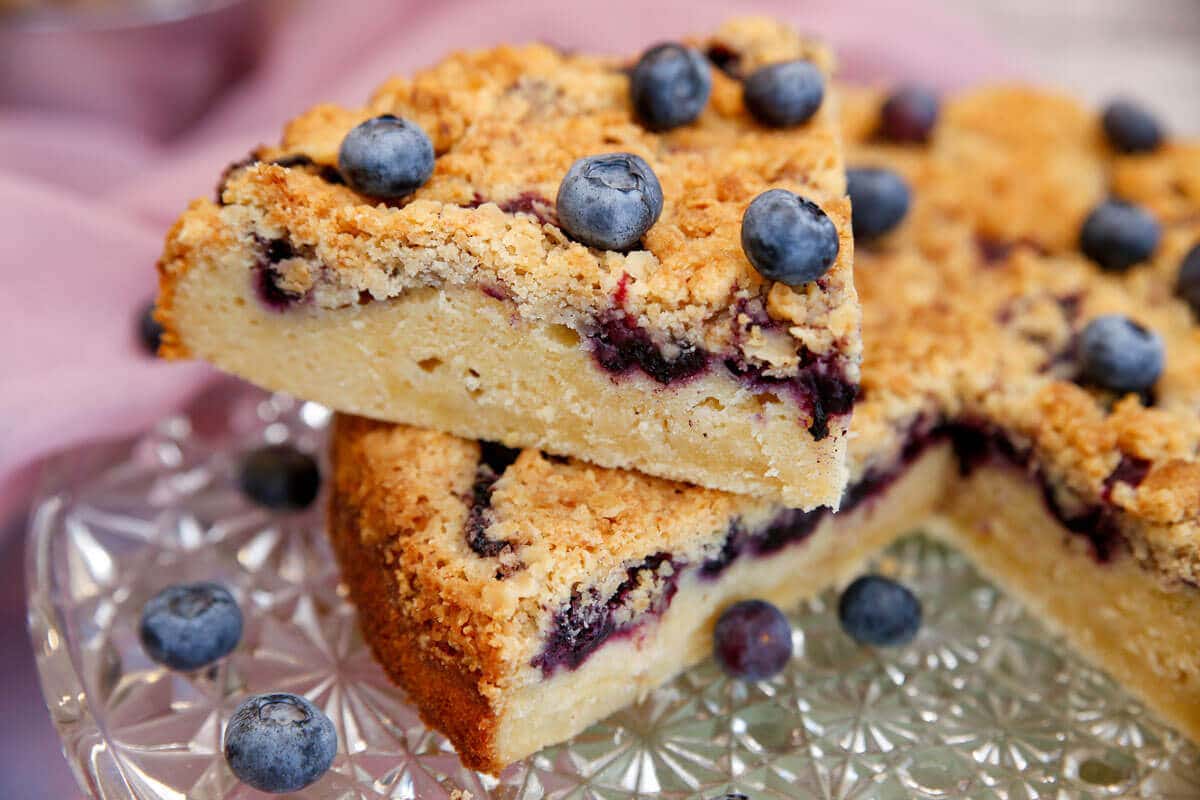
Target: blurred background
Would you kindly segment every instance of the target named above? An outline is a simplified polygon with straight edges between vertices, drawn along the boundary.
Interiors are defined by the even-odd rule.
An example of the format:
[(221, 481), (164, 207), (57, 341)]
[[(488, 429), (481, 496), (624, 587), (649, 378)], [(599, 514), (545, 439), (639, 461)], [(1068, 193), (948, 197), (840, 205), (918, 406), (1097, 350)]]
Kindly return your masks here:
[(948, 91), (979, 81), (1020, 78), (1065, 89), (1096, 105), (1116, 95), (1137, 97), (1184, 137), (1200, 133), (1200, 0), (809, 0), (624, 2), (570, 4), (567, 0), (342, 0), (0, 0), (0, 209), (0, 262), (7, 288), (0, 296), (0, 317), (8, 326), (0, 343), (0, 590), (0, 642), (9, 659), (0, 676), (0, 798), (78, 798), (43, 705), (25, 628), (23, 573), (25, 513), (37, 482), (37, 461), (47, 453), (86, 439), (132, 432), (177, 405), (211, 377), (202, 366), (157, 364), (137, 343), (137, 316), (153, 292), (155, 257), (166, 227), (190, 197), (209, 193), (222, 167), (276, 134), (285, 119), (317, 101), (359, 102), (388, 74), (428, 64), (448, 49), (533, 38), (570, 48), (632, 52), (660, 39), (710, 27), (730, 15), (758, 12), (778, 16), (831, 41), (840, 52), (846, 79), (885, 84), (911, 79)]

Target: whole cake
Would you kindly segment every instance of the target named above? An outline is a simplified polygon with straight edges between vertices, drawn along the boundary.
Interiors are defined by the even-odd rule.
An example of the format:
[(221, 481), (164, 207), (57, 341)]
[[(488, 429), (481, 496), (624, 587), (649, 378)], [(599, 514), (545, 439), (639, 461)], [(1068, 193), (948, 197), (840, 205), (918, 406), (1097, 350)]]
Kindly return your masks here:
[(1183, 733), (1200, 737), (1200, 327), (1200, 146), (1172, 141), (1132, 155), (1115, 148), (1099, 117), (1067, 98), (1008, 86), (968, 93), (923, 116), (874, 91), (847, 91), (844, 118), (858, 248), (857, 281), (863, 304), (863, 382), (850, 435), (850, 479), (838, 511), (808, 511), (547, 455), (346, 416), (335, 424), (330, 532), (367, 637), (390, 674), (406, 688), (428, 722), (449, 735), (466, 764), (489, 772), (575, 733), (710, 653), (715, 616), (731, 602), (752, 596), (784, 605), (851, 577), (865, 559), (898, 536), (919, 528), (948, 540)]
[[(197, 200), (174, 226), (161, 263), (164, 356), (202, 358), (270, 389), (286, 391), (344, 411), (547, 451), (809, 508), (837, 504), (846, 483), (847, 430), (859, 382), (860, 314), (853, 284), (849, 205), (828, 52), (774, 22), (747, 20), (730, 24), (694, 47), (653, 48), (636, 63), (565, 53), (540, 45), (459, 54), (416, 76), (385, 83), (365, 109), (319, 106), (290, 123), (281, 141), (230, 167), (214, 200)], [(703, 50), (737, 76), (760, 74), (745, 84), (704, 61)], [(793, 219), (792, 238), (780, 234), (779, 219)], [(392, 145), (406, 157), (387, 162)]]

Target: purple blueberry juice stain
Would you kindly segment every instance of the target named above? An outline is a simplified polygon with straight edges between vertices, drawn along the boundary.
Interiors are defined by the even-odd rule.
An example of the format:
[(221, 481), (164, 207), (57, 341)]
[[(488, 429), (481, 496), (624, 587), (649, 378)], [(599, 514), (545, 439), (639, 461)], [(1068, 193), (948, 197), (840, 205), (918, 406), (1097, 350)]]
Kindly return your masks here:
[[(560, 669), (574, 670), (584, 663), (588, 657), (615, 636), (629, 635), (648, 620), (661, 615), (669, 606), (678, 588), (679, 569), (677, 564), (671, 576), (664, 578), (658, 575), (661, 565), (672, 561), (667, 553), (657, 553), (628, 568), (625, 579), (608, 599), (600, 598), (595, 588), (582, 592), (573, 592), (570, 602), (555, 614), (543, 650), (532, 660), (532, 665), (541, 669), (544, 676), (549, 677)], [(632, 620), (618, 622), (617, 614), (626, 607), (633, 592), (641, 585), (644, 574), (657, 582), (653, 605)]]
[[(1036, 479), (1047, 510), (1065, 530), (1087, 540), (1097, 563), (1108, 563), (1125, 547), (1115, 508), (1105, 503), (1068, 509), (1041, 470), (1034, 468), (1031, 450), (1019, 446), (995, 427), (975, 420), (938, 424), (921, 417), (915, 422), (897, 460), (891, 466), (871, 471), (847, 489), (841, 503), (841, 513), (849, 513), (886, 491), (929, 447), (948, 440), (953, 448), (960, 474), (966, 477), (982, 466), (999, 464), (1016, 467)], [(664, 613), (674, 597), (685, 562), (673, 560), (668, 553), (658, 553), (629, 569), (625, 580), (608, 600), (601, 599), (595, 589), (573, 594), (570, 603), (555, 615), (545, 647), (532, 663), (548, 677), (561, 668), (574, 670), (612, 637), (629, 634), (645, 622)], [(824, 507), (807, 512), (791, 509), (780, 510), (765, 526), (748, 530), (739, 518), (731, 522), (719, 551), (696, 567), (701, 578), (714, 581), (741, 557), (767, 557), (807, 540), (830, 511)], [(651, 609), (630, 622), (618, 626), (615, 617), (639, 582), (638, 574), (645, 569), (656, 572), (662, 563), (671, 561), (675, 572), (661, 582)], [(1149, 462), (1126, 456), (1106, 481), (1106, 488), (1122, 481), (1137, 486), (1149, 471)]]
[[(1018, 468), (1035, 480), (1039, 486), (1046, 509), (1066, 531), (1087, 538), (1097, 563), (1108, 563), (1124, 545), (1117, 518), (1118, 510), (1106, 502), (1086, 505), (1076, 509), (1068, 508), (1062, 501), (1054, 486), (1041, 469), (1034, 466), (1031, 450), (1017, 446), (1001, 431), (993, 426), (974, 422), (959, 422), (945, 426), (955, 451), (961, 476), (969, 476), (975, 469), (988, 464), (1005, 464)], [(1124, 461), (1115, 470), (1109, 481), (1142, 479), (1148, 466), (1133, 462), (1123, 467)], [(1105, 499), (1109, 493), (1106, 480)]]
[[(534, 216), (540, 223), (560, 227), (554, 203), (537, 192), (525, 191), (513, 198), (497, 203), (498, 207), (505, 213), (510, 214), (522, 213)], [(476, 208), (493, 201), (476, 191), (471, 201), (464, 205), (468, 208)]]
[(719, 576), (735, 561), (744, 556), (761, 557), (772, 555), (791, 545), (800, 543), (808, 539), (828, 512), (827, 508), (818, 508), (807, 512), (796, 509), (786, 509), (779, 511), (766, 525), (754, 530), (747, 530), (739, 519), (731, 523), (729, 530), (718, 554), (704, 561), (700, 566), (700, 575), (709, 580)]
[(511, 299), (511, 295), (504, 287), (494, 284), (483, 284), (480, 288), (483, 293), (487, 296), (500, 301), (506, 301)]
[(1117, 483), (1125, 483), (1136, 489), (1143, 482), (1150, 470), (1151, 461), (1133, 456), (1123, 455), (1117, 466), (1104, 482), (1102, 496), (1107, 501), (1111, 496), (1113, 489)]
[(877, 467), (867, 471), (860, 480), (849, 486), (844, 493), (840, 505), (839, 513), (849, 513), (878, 496), (891, 487), (893, 483), (901, 477), (913, 463), (933, 445), (946, 440), (946, 429), (932, 426), (926, 417), (921, 416), (912, 426), (897, 460), (889, 466)]
[[(465, 530), (466, 542), (473, 552), (483, 558), (497, 558), (507, 550), (511, 552), (515, 549), (510, 541), (496, 539), (490, 536), (489, 531), (492, 521), (491, 503), (495, 484), (519, 455), (520, 451), (494, 442), (480, 442), (481, 453), (469, 499), (469, 507)], [(504, 579), (522, 567), (501, 564), (497, 571), (496, 579)]]
[(829, 423), (831, 419), (847, 414), (852, 410), (859, 393), (859, 386), (845, 378), (840, 359), (830, 356), (811, 358), (806, 355), (798, 373), (793, 377), (781, 378), (766, 375), (760, 366), (746, 364), (736, 359), (728, 359), (724, 362), (727, 370), (749, 388), (757, 392), (781, 392), (791, 397), (797, 404), (810, 410), (812, 415), (809, 431), (815, 440), (820, 441), (829, 435)]
[(510, 214), (523, 213), (533, 215), (541, 224), (547, 224), (557, 227), (559, 226), (556, 209), (553, 202), (535, 192), (524, 192), (516, 197), (505, 201), (499, 205), (501, 210)]
[(279, 284), (280, 276), (274, 265), (298, 255), (294, 247), (288, 240), (281, 238), (267, 240), (254, 236), (260, 252), (254, 268), (256, 292), (263, 305), (275, 311), (283, 311), (304, 300), (306, 295), (300, 295), (286, 290)]
[(691, 343), (676, 341), (669, 344), (674, 354), (668, 357), (653, 341), (647, 332), (638, 326), (632, 316), (622, 313), (614, 313), (599, 321), (598, 329), (590, 337), (593, 355), (600, 366), (612, 375), (624, 375), (636, 368), (657, 382), (664, 385), (687, 380), (700, 374), (708, 368), (709, 354)]

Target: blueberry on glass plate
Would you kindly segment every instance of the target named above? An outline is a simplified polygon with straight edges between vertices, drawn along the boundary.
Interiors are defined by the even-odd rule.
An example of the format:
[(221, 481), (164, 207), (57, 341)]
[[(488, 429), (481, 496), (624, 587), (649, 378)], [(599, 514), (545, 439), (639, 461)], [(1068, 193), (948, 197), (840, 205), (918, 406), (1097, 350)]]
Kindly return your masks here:
[(763, 600), (746, 600), (731, 605), (720, 616), (714, 630), (714, 656), (727, 675), (747, 681), (757, 681), (769, 679), (783, 670), (793, 654), (792, 631), (788, 618), (775, 606)]
[(332, 721), (307, 699), (291, 693), (270, 693), (250, 697), (239, 706), (229, 721), (224, 737), (224, 754), (229, 767), (241, 781), (258, 790), (270, 793), (295, 792), (315, 782), (331, 767), (337, 750), (337, 736)]
[(344, 138), (339, 148), (338, 162), (340, 173), (349, 186), (362, 194), (385, 199), (401, 199), (411, 194), (427, 182), (434, 169), (435, 156), (431, 141), (422, 129), (413, 122), (388, 114), (365, 121), (354, 128)]
[(858, 643), (880, 647), (888, 647), (906, 644), (916, 636), (922, 621), (921, 603), (908, 588), (898, 582), (880, 575), (864, 575), (852, 582), (841, 595), (838, 607), (839, 619), (844, 631)]
[(643, 126), (652, 131), (665, 131), (694, 121), (704, 109), (712, 89), (711, 69), (703, 55), (693, 49), (672, 43), (664, 43), (647, 50), (639, 59), (632, 72), (630, 79), (631, 98), (636, 115)]
[(210, 665), (231, 652), (241, 640), (243, 625), (242, 613), (231, 593), (220, 584), (208, 582), (170, 586), (157, 594), (144, 606), (139, 627), (139, 637), (144, 649), (152, 660), (174, 670), (189, 671)]
[(1158, 379), (1164, 366), (1164, 344), (1159, 335), (1123, 315), (1103, 315), (1090, 321), (1078, 337), (1077, 364), (1081, 382), (1120, 393), (1139, 393), (1150, 389)]
[(613, 153), (584, 157), (574, 162), (561, 182), (556, 201), (559, 220), (566, 232), (577, 241), (596, 248), (623, 252), (635, 248), (661, 215), (664, 199), (661, 185), (651, 167), (639, 156), (628, 153)]
[(824, 275), (836, 260), (840, 247), (838, 232), (833, 222), (820, 207), (808, 200), (784, 189), (771, 189), (761, 194), (750, 203), (743, 216), (741, 238), (743, 250), (754, 268), (766, 278), (794, 286), (810, 282)]
[(249, 499), (266, 508), (277, 510), (302, 510), (310, 506), (317, 496), (320, 486), (320, 473), (316, 460), (310, 455), (301, 451), (289, 444), (277, 444), (262, 447), (245, 454), (240, 465), (238, 480), (240, 489)]
[(802, 59), (766, 65), (760, 68), (747, 77), (743, 85), (743, 98), (747, 109), (761, 124), (778, 128), (795, 126), (808, 121), (819, 109), (824, 99), (825, 77), (813, 63)]

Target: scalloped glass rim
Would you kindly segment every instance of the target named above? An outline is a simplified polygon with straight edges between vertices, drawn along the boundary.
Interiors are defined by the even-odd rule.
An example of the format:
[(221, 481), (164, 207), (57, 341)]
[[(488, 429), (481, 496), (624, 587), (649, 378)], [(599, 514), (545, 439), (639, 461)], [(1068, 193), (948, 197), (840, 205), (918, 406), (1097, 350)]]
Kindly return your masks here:
[[(238, 452), (264, 442), (290, 441), (321, 454), (330, 412), (319, 406), (222, 382), (185, 414), (169, 418), (141, 437), (72, 451), (51, 461), (32, 519), (28, 548), (29, 624), (47, 705), (80, 786), (97, 798), (228, 800), (263, 796), (236, 782), (219, 752), (224, 721), (247, 693), (277, 689), (301, 692), (325, 709), (337, 726), (341, 750), (330, 774), (294, 797), (319, 800), (473, 797), (536, 800), (543, 798), (713, 798), (734, 790), (755, 798), (1007, 798), (1200, 797), (1200, 752), (1064, 646), (953, 552), (918, 536), (899, 542), (879, 559), (918, 591), (927, 622), (912, 646), (884, 651), (857, 647), (840, 632), (828, 593), (794, 612), (797, 658), (776, 680), (749, 685), (729, 680), (708, 662), (563, 745), (549, 748), (494, 779), (464, 770), (445, 739), (426, 727), (373, 661), (360, 636), (325, 542), (320, 504), (302, 514), (274, 514), (252, 507), (236, 490), (232, 476)], [(245, 639), (233, 655), (208, 671), (174, 675), (147, 661), (135, 637), (141, 603), (164, 584), (203, 578), (223, 580), (233, 589), (247, 616)]]

